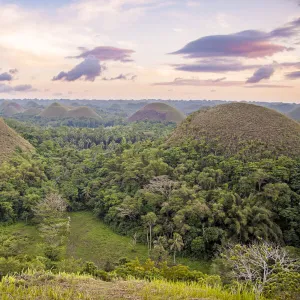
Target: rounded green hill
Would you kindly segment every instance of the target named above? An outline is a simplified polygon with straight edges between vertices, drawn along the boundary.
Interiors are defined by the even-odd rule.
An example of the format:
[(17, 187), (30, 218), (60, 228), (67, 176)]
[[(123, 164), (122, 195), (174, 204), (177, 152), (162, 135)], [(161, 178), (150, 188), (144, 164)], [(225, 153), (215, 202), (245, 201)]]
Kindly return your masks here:
[(28, 116), (36, 116), (40, 114), (42, 110), (41, 108), (36, 107), (32, 107), (27, 109), (23, 112), (23, 115)]
[(52, 104), (43, 110), (40, 114), (41, 117), (50, 118), (56, 118), (63, 117), (67, 114), (68, 108), (64, 106), (59, 103), (52, 103)]
[(92, 109), (86, 106), (84, 106), (73, 108), (69, 108), (60, 104), (61, 103), (53, 103), (40, 113), (40, 116), (46, 118), (56, 118), (60, 119), (67, 118), (99, 118), (99, 115)]
[(22, 149), (24, 151), (29, 151), (34, 149), (32, 145), (30, 143), (20, 136), (12, 129), (0, 118), (0, 164), (4, 161), (8, 159), (11, 155), (18, 147)]
[(19, 104), (15, 102), (9, 101), (4, 101), (0, 106), (0, 114), (4, 116), (11, 116), (16, 114), (21, 113), (24, 111), (24, 108)]
[(185, 119), (185, 115), (179, 111), (175, 108), (167, 104), (163, 103), (150, 103), (145, 106), (132, 115), (128, 120), (131, 122), (138, 121), (147, 121), (145, 120), (154, 121), (159, 121), (174, 122), (178, 123)]
[(94, 110), (89, 107), (85, 106), (80, 106), (82, 107), (77, 107), (69, 110), (67, 113), (67, 117), (72, 118), (99, 118), (99, 116)]
[(217, 142), (223, 151), (228, 154), (236, 153), (244, 148), (254, 142), (260, 145), (258, 151), (268, 150), (279, 155), (281, 154), (288, 155), (300, 155), (300, 124), (280, 113), (270, 109), (252, 104), (240, 103), (231, 103), (216, 106), (208, 109), (198, 111), (192, 114), (179, 126), (175, 130), (167, 142), (168, 145), (179, 145), (188, 140), (196, 140), (200, 141), (204, 140), (209, 143), (213, 142)]

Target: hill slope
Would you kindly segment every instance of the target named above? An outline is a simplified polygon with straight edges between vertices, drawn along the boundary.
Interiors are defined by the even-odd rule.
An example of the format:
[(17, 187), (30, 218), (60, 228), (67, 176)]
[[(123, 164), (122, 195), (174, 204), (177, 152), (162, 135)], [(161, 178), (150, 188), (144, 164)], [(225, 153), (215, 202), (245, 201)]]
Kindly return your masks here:
[(148, 120), (153, 121), (161, 121), (174, 122), (178, 123), (185, 119), (185, 115), (172, 106), (162, 103), (150, 103), (152, 104), (148, 104), (139, 110), (131, 116), (128, 120), (132, 122), (137, 121), (144, 121)]
[(22, 150), (27, 151), (33, 150), (33, 146), (28, 142), (20, 136), (12, 129), (0, 118), (0, 164), (5, 160), (14, 152), (17, 147), (20, 147)]
[(80, 106), (82, 107), (77, 107), (69, 110), (67, 113), (67, 117), (72, 118), (99, 118), (99, 116), (94, 110), (89, 107), (85, 106)]
[(92, 109), (86, 106), (83, 106), (74, 108), (72, 107), (70, 108), (60, 104), (61, 103), (53, 103), (40, 113), (40, 116), (46, 118), (62, 118), (60, 119), (67, 118), (99, 118), (99, 115)]
[(58, 103), (53, 103), (40, 113), (40, 116), (47, 118), (54, 118), (63, 117), (67, 114), (68, 108)]
[(300, 107), (298, 107), (296, 108), (290, 112), (288, 114), (289, 117), (295, 120), (299, 121), (300, 119)]
[(37, 107), (33, 107), (26, 109), (23, 113), (23, 115), (30, 116), (35, 116), (39, 115), (42, 111), (42, 109)]
[(282, 114), (270, 109), (252, 104), (240, 103), (230, 103), (199, 111), (192, 114), (177, 128), (167, 142), (170, 145), (178, 145), (188, 139), (194, 139), (198, 140), (203, 139), (210, 141), (217, 139), (224, 148), (225, 152), (234, 153), (242, 149), (244, 145), (254, 141), (260, 142), (264, 145), (262, 150), (269, 150), (281, 154), (297, 155), (300, 154), (300, 125)]
[(20, 104), (14, 102), (8, 101), (4, 101), (0, 106), (0, 114), (4, 116), (11, 116), (16, 114), (21, 113), (25, 110), (24, 109)]

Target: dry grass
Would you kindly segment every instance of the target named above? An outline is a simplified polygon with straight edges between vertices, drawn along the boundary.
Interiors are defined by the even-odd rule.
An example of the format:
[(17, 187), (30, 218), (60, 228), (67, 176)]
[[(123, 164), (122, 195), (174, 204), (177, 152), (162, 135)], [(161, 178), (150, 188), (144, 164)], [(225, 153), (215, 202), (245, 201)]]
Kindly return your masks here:
[(139, 110), (128, 119), (132, 122), (137, 121), (143, 121), (147, 120), (156, 121), (161, 121), (174, 122), (178, 123), (185, 119), (185, 115), (173, 107), (164, 103), (150, 103), (145, 106)]
[(12, 129), (0, 118), (0, 165), (3, 161), (7, 160), (16, 149), (18, 147), (22, 149), (24, 151), (30, 151), (34, 149), (32, 145), (27, 141), (20, 136)]
[(49, 272), (29, 272), (21, 275), (12, 276), (8, 276), (2, 279), (0, 283), (0, 297), (2, 300), (17, 299), (31, 300), (35, 299), (52, 300), (70, 300), (83, 299), (90, 300), (111, 299), (115, 300), (120, 299), (140, 299), (136, 292), (138, 285), (123, 281), (107, 282), (94, 279), (91, 276), (62, 273), (56, 275)]
[(261, 142), (265, 148), (280, 154), (296, 155), (300, 154), (300, 125), (282, 114), (270, 109), (250, 104), (242, 103), (231, 103), (217, 106), (209, 109), (197, 111), (190, 116), (177, 128), (169, 139), (167, 144), (178, 145), (183, 141), (187, 139), (197, 139), (199, 140), (203, 138), (209, 141), (218, 139), (221, 145), (225, 147), (230, 153), (238, 151), (246, 143), (253, 141)]
[(0, 297), (2, 300), (17, 299), (24, 299), (28, 300), (39, 299), (48, 300), (52, 299), (59, 300), (87, 299), (92, 300), (106, 299), (153, 300), (163, 300), (167, 299), (188, 300), (209, 300), (254, 300), (258, 299), (263, 300), (263, 297), (258, 298), (252, 291), (247, 292), (241, 287), (234, 290), (226, 290), (219, 286), (214, 287), (205, 285), (199, 283), (169, 282), (161, 280), (155, 280), (151, 282), (128, 279), (128, 281), (118, 280), (107, 282), (95, 279), (88, 275), (67, 274), (67, 273), (54, 274), (50, 272), (33, 272), (29, 271), (24, 274), (4, 277), (0, 283)]

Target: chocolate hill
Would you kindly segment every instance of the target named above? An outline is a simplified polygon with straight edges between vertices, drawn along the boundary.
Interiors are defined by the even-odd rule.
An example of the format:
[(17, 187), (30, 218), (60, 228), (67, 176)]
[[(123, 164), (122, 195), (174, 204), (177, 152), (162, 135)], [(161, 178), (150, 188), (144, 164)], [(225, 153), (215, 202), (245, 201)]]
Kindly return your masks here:
[(24, 151), (30, 151), (34, 149), (32, 145), (30, 143), (20, 136), (4, 122), (2, 118), (0, 118), (0, 164), (4, 161), (8, 159), (13, 152), (19, 147), (20, 148)]
[(300, 155), (300, 124), (280, 113), (274, 110), (252, 104), (240, 103), (231, 103), (216, 106), (208, 109), (198, 111), (192, 114), (183, 122), (177, 127), (167, 142), (168, 145), (179, 145), (187, 140), (194, 140), (199, 141), (204, 139), (209, 142), (215, 141), (221, 146), (225, 153), (236, 153), (254, 141), (261, 144), (258, 151), (267, 150), (278, 154), (293, 155)]
[(4, 116), (11, 116), (16, 114), (21, 113), (25, 110), (24, 109), (20, 104), (10, 101), (4, 101), (0, 106), (0, 114)]
[(135, 113), (128, 119), (130, 122), (139, 121), (159, 121), (174, 122), (178, 123), (185, 119), (185, 115), (173, 107), (164, 103), (150, 103), (152, 104), (148, 104), (139, 110)]
[(95, 111), (88, 107), (84, 106), (73, 108), (72, 106), (71, 108), (64, 106), (59, 103), (53, 103), (45, 109), (40, 113), (40, 116), (46, 118), (99, 118), (99, 116)]

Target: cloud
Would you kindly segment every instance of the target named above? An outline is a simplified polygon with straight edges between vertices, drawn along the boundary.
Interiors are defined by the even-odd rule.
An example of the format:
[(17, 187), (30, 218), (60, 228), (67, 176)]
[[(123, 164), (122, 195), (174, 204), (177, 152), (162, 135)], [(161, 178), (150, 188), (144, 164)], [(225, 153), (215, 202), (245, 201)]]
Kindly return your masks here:
[(295, 68), (300, 68), (300, 62), (288, 62), (284, 63), (279, 63), (278, 65), (282, 67), (285, 67), (290, 68), (288, 67)]
[(157, 86), (211, 86), (226, 87), (237, 86), (241, 86), (245, 83), (242, 81), (225, 81), (226, 78), (211, 79), (205, 80), (193, 79), (189, 79), (177, 78), (170, 82), (161, 82), (155, 83), (152, 85)]
[(10, 74), (14, 75), (18, 73), (19, 72), (18, 69), (14, 68), (15, 69), (10, 69), (9, 72)]
[(178, 33), (182, 33), (183, 31), (183, 29), (181, 28), (173, 28), (173, 31)]
[(131, 57), (131, 55), (136, 52), (135, 51), (130, 49), (125, 49), (113, 47), (105, 46), (101, 46), (95, 48), (91, 50), (81, 47), (78, 49), (82, 51), (80, 55), (72, 57), (70, 58), (86, 58), (90, 56), (93, 56), (98, 59), (102, 61), (106, 61), (111, 60), (116, 61), (127, 62), (131, 62), (133, 61)]
[(226, 81), (226, 77), (222, 77), (224, 78), (210, 79), (204, 80), (194, 79), (190, 79), (176, 78), (172, 81), (168, 82), (161, 82), (155, 83), (152, 85), (157, 86), (186, 86), (219, 87), (226, 87), (239, 86), (247, 88), (292, 88), (292, 86), (272, 84), (264, 85), (265, 84), (255, 85), (247, 85), (242, 81)]
[(0, 84), (0, 93), (4, 93), (21, 92), (26, 92), (30, 91), (32, 92), (37, 90), (35, 88), (34, 90), (32, 86), (28, 84), (22, 85), (18, 85), (13, 87), (9, 85), (4, 84)]
[(0, 81), (12, 81), (13, 79), (13, 77), (10, 73), (6, 72), (1, 74), (0, 75)]
[(67, 72), (61, 71), (58, 75), (53, 77), (53, 81), (63, 80), (68, 81), (74, 81), (83, 77), (85, 81), (94, 81), (96, 77), (100, 75), (104, 68), (104, 67), (100, 65), (100, 63), (98, 59), (90, 56), (90, 57), (85, 58), (85, 60), (79, 64), (74, 67), (74, 68)]
[(243, 87), (248, 88), (293, 88), (293, 86), (281, 85), (277, 84), (279, 85), (273, 84), (260, 84), (256, 85), (248, 85)]
[(107, 81), (123, 80), (127, 80), (134, 81), (137, 77), (137, 75), (131, 74), (121, 74), (115, 77), (109, 78), (106, 77), (102, 78), (102, 80)]
[(296, 72), (291, 72), (287, 74), (286, 74), (285, 78), (286, 76), (286, 79), (292, 79), (290, 80), (300, 79), (300, 71), (294, 71)]
[(248, 30), (236, 33), (225, 35), (215, 35), (202, 37), (189, 43), (179, 50), (169, 54), (178, 55), (182, 55), (186, 58), (222, 57), (240, 57), (255, 58), (271, 56), (279, 52), (295, 50), (279, 44), (274, 43), (273, 40), (276, 39), (291, 37), (297, 35), (300, 31), (300, 18), (289, 23), (270, 32), (266, 32), (254, 30)]
[(300, 18), (298, 18), (293, 21), (288, 23), (284, 26), (278, 28), (270, 32), (270, 37), (275, 38), (283, 38), (295, 36), (300, 33)]
[(174, 66), (176, 70), (182, 71), (193, 72), (205, 72), (216, 73), (233, 72), (246, 70), (251, 69), (259, 68), (261, 66), (259, 65), (245, 65), (238, 61), (219, 59), (207, 59), (209, 60), (204, 60), (197, 62), (193, 64), (176, 64), (172, 66)]
[(273, 66), (263, 66), (254, 72), (254, 74), (245, 82), (248, 83), (257, 83), (261, 81), (261, 80), (268, 79), (274, 74), (275, 70)]

